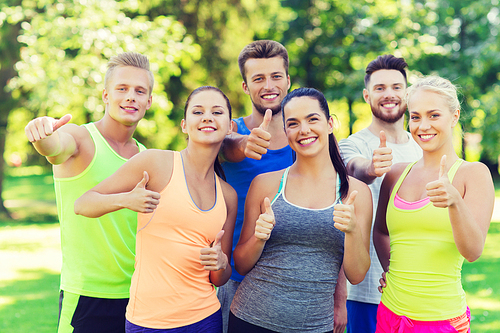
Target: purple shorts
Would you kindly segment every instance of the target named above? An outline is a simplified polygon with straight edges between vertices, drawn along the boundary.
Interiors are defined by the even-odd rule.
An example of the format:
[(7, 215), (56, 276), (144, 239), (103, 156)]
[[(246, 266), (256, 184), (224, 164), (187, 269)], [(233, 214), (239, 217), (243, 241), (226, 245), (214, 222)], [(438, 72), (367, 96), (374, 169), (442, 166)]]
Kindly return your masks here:
[(390, 310), (381, 302), (378, 307), (377, 316), (377, 322), (376, 333), (446, 333), (463, 333), (470, 332), (470, 311), (468, 307), (466, 313), (456, 318), (447, 320), (433, 321), (423, 321), (413, 320), (405, 316), (399, 316)]

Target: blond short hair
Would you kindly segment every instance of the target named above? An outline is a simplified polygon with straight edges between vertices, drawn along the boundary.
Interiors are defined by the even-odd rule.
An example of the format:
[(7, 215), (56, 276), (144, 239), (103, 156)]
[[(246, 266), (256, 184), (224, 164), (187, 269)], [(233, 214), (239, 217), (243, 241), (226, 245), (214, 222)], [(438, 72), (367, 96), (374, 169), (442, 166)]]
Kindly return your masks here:
[(419, 89), (424, 89), (424, 90), (436, 93), (444, 97), (446, 100), (451, 112), (453, 112), (456, 110), (460, 110), (460, 102), (458, 98), (458, 88), (452, 83), (447, 79), (435, 75), (431, 75), (420, 78), (411, 86), (407, 89), (407, 93), (405, 98), (407, 105), (412, 95)]
[(149, 61), (147, 57), (141, 54), (132, 52), (127, 52), (111, 57), (107, 65), (107, 70), (105, 76), (105, 87), (107, 88), (109, 82), (112, 76), (115, 69), (119, 67), (128, 66), (139, 68), (147, 71), (149, 84), (148, 91), (149, 95), (151, 95), (154, 83), (154, 78), (153, 74), (150, 69)]

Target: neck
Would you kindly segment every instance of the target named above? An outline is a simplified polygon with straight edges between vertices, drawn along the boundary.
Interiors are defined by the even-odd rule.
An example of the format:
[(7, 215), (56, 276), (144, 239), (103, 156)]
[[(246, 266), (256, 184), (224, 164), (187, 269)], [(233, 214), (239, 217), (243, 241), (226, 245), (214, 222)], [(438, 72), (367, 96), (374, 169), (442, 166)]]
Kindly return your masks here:
[(446, 169), (448, 170), (455, 161), (459, 158), (455, 151), (451, 142), (446, 145), (435, 151), (423, 151), (423, 155), (422, 160), (424, 164), (424, 167), (435, 168), (439, 168), (441, 160), (443, 155), (446, 155)]
[(125, 144), (132, 140), (133, 135), (137, 126), (137, 123), (131, 126), (127, 126), (120, 123), (113, 119), (106, 114), (103, 118), (95, 123), (95, 124), (99, 131), (106, 139), (118, 144)]
[(210, 146), (206, 146), (198, 145), (188, 141), (188, 145), (185, 149), (180, 152), (183, 158), (185, 168), (193, 171), (192, 175), (196, 175), (201, 178), (212, 177), (214, 172), (214, 162), (217, 157), (220, 148), (220, 144), (216, 147)]
[(293, 166), (298, 173), (306, 177), (316, 178), (321, 179), (325, 179), (325, 177), (330, 176), (335, 173), (335, 169), (330, 158), (329, 153), (327, 148), (322, 153), (312, 157), (307, 157), (297, 154), (297, 159)]
[(409, 138), (404, 128), (404, 117), (401, 117), (397, 122), (391, 123), (385, 122), (376, 117), (372, 117), (372, 121), (368, 128), (372, 133), (378, 137), (380, 135), (380, 131), (384, 131), (386, 136), (387, 142), (396, 144), (400, 144), (408, 142)]

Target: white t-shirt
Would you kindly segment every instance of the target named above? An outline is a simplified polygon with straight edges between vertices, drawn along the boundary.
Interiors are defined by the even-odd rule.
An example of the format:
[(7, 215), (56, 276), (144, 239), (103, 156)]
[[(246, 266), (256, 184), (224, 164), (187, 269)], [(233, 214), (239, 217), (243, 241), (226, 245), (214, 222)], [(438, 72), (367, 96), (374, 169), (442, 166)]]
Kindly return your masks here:
[[(370, 239), (370, 254), (371, 264), (370, 268), (362, 282), (356, 285), (350, 285), (348, 282), (348, 300), (374, 304), (380, 303), (381, 295), (378, 290), (379, 282), (383, 270), (376, 253), (373, 243), (373, 223), (375, 219), (380, 189), (384, 176), (375, 179), (372, 184), (368, 185), (372, 193), (373, 205), (373, 218)], [(380, 143), (380, 138), (372, 133), (368, 128), (366, 128), (358, 132), (339, 142), (341, 155), (346, 165), (352, 158), (361, 157), (372, 160), (373, 155), (373, 151), (379, 147)], [(392, 148), (393, 164), (405, 162), (414, 162), (422, 157), (422, 150), (407, 131), (409, 139), (407, 143), (397, 144), (387, 142), (387, 147)]]

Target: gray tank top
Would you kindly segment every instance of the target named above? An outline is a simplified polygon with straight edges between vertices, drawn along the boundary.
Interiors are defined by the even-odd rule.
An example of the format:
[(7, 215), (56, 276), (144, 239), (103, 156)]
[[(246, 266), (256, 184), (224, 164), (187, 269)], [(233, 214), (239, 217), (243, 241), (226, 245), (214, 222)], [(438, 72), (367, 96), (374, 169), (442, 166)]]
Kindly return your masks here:
[(340, 180), (337, 174), (337, 199), (331, 206), (321, 209), (310, 209), (297, 206), (287, 201), (284, 194), (289, 167), (283, 175), (278, 193), (271, 203), (276, 223), (270, 238), (266, 243), (261, 256), (252, 270), (245, 276), (236, 293), (231, 305), (231, 311), (236, 317), (255, 325), (279, 332), (313, 332), (324, 333), (333, 329), (333, 297), (339, 271), (343, 260), (344, 246), (344, 233), (334, 227), (333, 216), (334, 205), (340, 202)]

